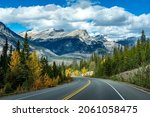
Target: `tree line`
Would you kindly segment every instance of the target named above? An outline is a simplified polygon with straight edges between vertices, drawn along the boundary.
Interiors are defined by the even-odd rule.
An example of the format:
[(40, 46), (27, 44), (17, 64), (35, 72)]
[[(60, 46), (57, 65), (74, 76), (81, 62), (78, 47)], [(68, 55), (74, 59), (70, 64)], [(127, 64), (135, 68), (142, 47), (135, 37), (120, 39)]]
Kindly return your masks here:
[(129, 46), (114, 48), (113, 53), (113, 55), (106, 55), (102, 57), (97, 56), (96, 54), (94, 58), (93, 57), (95, 64), (96, 62), (95, 72), (95, 76), (97, 77), (106, 76), (110, 76), (126, 71), (136, 68), (140, 67), (140, 66), (149, 64), (150, 62), (150, 43), (149, 39), (147, 39), (145, 35), (144, 30), (143, 30), (140, 38), (138, 39), (137, 44), (132, 47), (127, 47)]
[(6, 41), (3, 47), (2, 52), (0, 58), (0, 94), (15, 93), (28, 91), (32, 90), (36, 90), (41, 88), (52, 87), (64, 82), (69, 82), (72, 80), (70, 76), (67, 74), (66, 76), (66, 72), (67, 68), (62, 62), (62, 65), (57, 65), (54, 61), (52, 65), (49, 64), (47, 58), (43, 56), (40, 59), (39, 57), (35, 51), (34, 52), (30, 51), (30, 49), (28, 41), (28, 36), (26, 32), (23, 44), (21, 45), (20, 41), (19, 40), (16, 44), (16, 47), (14, 48), (8, 44), (8, 40), (6, 37)]
[[(88, 75), (87, 72), (91, 72), (93, 77), (100, 78), (107, 78), (115, 80), (125, 81), (138, 85), (148, 88), (150, 88), (150, 67), (148, 67), (146, 66), (150, 64), (150, 39), (146, 38), (146, 36), (144, 30), (143, 30), (140, 37), (135, 45), (131, 47), (127, 46), (120, 46), (116, 48), (115, 47), (112, 54), (110, 54), (100, 55), (96, 53), (93, 53), (91, 57), (87, 60), (83, 59), (78, 62), (76, 61), (78, 60), (74, 60), (70, 66), (72, 74), (75, 76), (79, 76), (83, 75), (84, 76)], [(126, 71), (132, 70), (140, 67), (142, 67), (142, 69), (138, 70), (138, 72), (133, 76), (127, 79), (124, 79), (116, 76), (119, 74)]]
[(110, 54), (100, 55), (96, 53), (93, 53), (89, 60), (85, 60), (83, 59), (78, 62), (76, 61), (78, 60), (74, 60), (70, 66), (73, 70), (74, 71), (78, 70), (79, 72), (83, 70), (81, 69), (86, 69), (86, 71), (94, 71), (94, 77), (109, 77), (120, 73), (126, 71), (141, 67), (141, 66), (146, 65), (150, 63), (150, 40), (146, 38), (144, 31), (143, 29), (141, 36), (138, 40), (136, 44), (132, 47), (126, 46), (120, 46), (116, 48), (115, 47), (112, 54)]

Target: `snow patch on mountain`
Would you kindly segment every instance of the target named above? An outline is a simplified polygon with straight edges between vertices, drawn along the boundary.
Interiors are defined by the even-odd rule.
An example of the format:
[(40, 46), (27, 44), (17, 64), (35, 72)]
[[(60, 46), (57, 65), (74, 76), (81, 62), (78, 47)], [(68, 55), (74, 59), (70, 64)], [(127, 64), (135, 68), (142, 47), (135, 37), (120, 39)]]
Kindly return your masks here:
[[(73, 31), (71, 32), (64, 32), (64, 30), (62, 29), (57, 30), (55, 29), (45, 29), (47, 30), (37, 31), (35, 30), (27, 31), (28, 35), (32, 40), (41, 39), (46, 40), (51, 39), (55, 39), (70, 38), (70, 37), (73, 38), (71, 37), (75, 38), (75, 37), (80, 39), (82, 42), (87, 42), (85, 43), (90, 44), (91, 41), (94, 40), (92, 37), (90, 37), (87, 31), (82, 29)], [(19, 35), (23, 37), (25, 34), (25, 32), (20, 33)]]
[[(66, 32), (62, 29), (58, 30), (54, 29), (45, 29), (47, 30), (37, 31), (29, 31), (28, 35), (31, 36), (31, 40), (35, 41), (37, 43), (44, 43), (45, 47), (47, 45), (45, 44), (52, 43), (50, 42), (55, 43), (51, 40), (57, 41), (62, 43), (63, 42), (65, 43), (64, 47), (69, 48), (73, 47), (73, 45), (71, 44), (73, 44), (71, 40), (66, 42), (65, 40), (68, 39), (78, 39), (83, 43), (87, 44), (87, 46), (91, 46), (91, 49), (95, 46), (98, 45), (100, 46), (101, 43), (101, 47), (98, 48), (102, 48), (102, 44), (103, 45), (105, 50), (105, 48), (109, 51), (107, 52), (112, 52), (114, 48), (116, 48), (122, 45), (118, 43), (117, 43), (110, 38), (108, 37), (110, 36), (102, 34), (90, 36), (86, 30), (85, 29), (81, 29), (69, 32)], [(56, 52), (57, 53), (55, 49), (53, 52)], [(60, 41), (64, 39), (65, 39), (64, 41)], [(84, 47), (86, 48), (85, 44)], [(85, 51), (84, 55), (86, 53)], [(80, 45), (82, 45), (81, 43)], [(93, 47), (92, 46), (93, 44)]]
[[(9, 47), (11, 44), (14, 49), (16, 46), (17, 41), (19, 40), (22, 46), (24, 40), (23, 37), (22, 37), (15, 33), (5, 26), (5, 23), (4, 25), (1, 21), (0, 24), (0, 54), (2, 51), (2, 49), (6, 41), (7, 38), (8, 40)], [(42, 56), (43, 55), (54, 56), (58, 56), (51, 51), (45, 48), (40, 46), (36, 46), (32, 43), (29, 43), (30, 50), (34, 51), (38, 51), (36, 52), (38, 53)], [(29, 31), (31, 36), (32, 33), (32, 35), (35, 34), (35, 30), (33, 33), (33, 31)], [(22, 35), (26, 34), (24, 33), (26, 32), (22, 33)]]

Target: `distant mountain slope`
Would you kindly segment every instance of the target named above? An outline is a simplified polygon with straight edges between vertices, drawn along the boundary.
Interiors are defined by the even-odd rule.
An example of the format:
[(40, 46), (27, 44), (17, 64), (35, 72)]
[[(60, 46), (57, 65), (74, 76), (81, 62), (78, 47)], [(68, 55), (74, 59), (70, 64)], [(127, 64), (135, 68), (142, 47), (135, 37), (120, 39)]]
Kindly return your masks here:
[(1, 45), (2, 47), (5, 42), (6, 38), (8, 39), (8, 43), (14, 47), (15, 47), (16, 42), (17, 42), (19, 39), (21, 43), (23, 40), (23, 38), (12, 31), (8, 28), (1, 22), (0, 23), (0, 47)]
[[(36, 50), (39, 54), (40, 56), (43, 55), (48, 57), (50, 61), (51, 60), (58, 59), (60, 62), (60, 59), (64, 59), (68, 60), (73, 59), (78, 59), (87, 58), (94, 52), (98, 52), (96, 53), (101, 54), (112, 53), (114, 48), (116, 48), (122, 46), (130, 45), (131, 46), (135, 44), (137, 40), (135, 37), (132, 37), (127, 39), (116, 41), (118, 42), (113, 41), (106, 36), (107, 35), (102, 35), (90, 36), (87, 31), (82, 29), (73, 31), (71, 32), (66, 32), (62, 29), (58, 30), (54, 29), (46, 29), (39, 31), (31, 30), (27, 31), (29, 38), (30, 49), (33, 51), (34, 50)], [(16, 46), (16, 42), (19, 40), (21, 43), (22, 44), (23, 43), (23, 39), (25, 32), (20, 33), (19, 35), (15, 33), (5, 26), (4, 24), (0, 22), (0, 53), (2, 49), (3, 44), (4, 45), (6, 38), (8, 39), (8, 43), (14, 47)]]
[(134, 37), (129, 37), (129, 38), (117, 41), (117, 43), (118, 43), (124, 46), (134, 46), (137, 42), (138, 38)]
[[(5, 23), (4, 25), (1, 21), (0, 24), (0, 53), (1, 53), (3, 45), (4, 45), (7, 37), (9, 46), (12, 45), (14, 49), (16, 46), (16, 44), (19, 39), (20, 42), (22, 46), (22, 44), (24, 39), (22, 39), (24, 38), (20, 36), (5, 26)], [(30, 49), (32, 50), (36, 50), (39, 54), (40, 55), (46, 55), (48, 54), (50, 56), (58, 56), (52, 52), (51, 51), (44, 48), (45, 47), (38, 46), (38, 47), (33, 44), (34, 43), (29, 43), (30, 45)]]
[(69, 53), (73, 53), (78, 52), (84, 54), (95, 52), (96, 50), (101, 48), (102, 49), (106, 51), (107, 51), (105, 47), (102, 42), (96, 42), (94, 41), (90, 43), (93, 43), (89, 45), (84, 42), (82, 42), (79, 38), (73, 37), (64, 37), (66, 38), (50, 39), (45, 40), (39, 39), (33, 41), (31, 42), (38, 46), (39, 45), (41, 45), (46, 48), (51, 50), (53, 52), (59, 55), (61, 55)]
[[(41, 45), (46, 48), (59, 55), (67, 54), (70, 53), (70, 54), (75, 53), (86, 54), (90, 54), (94, 52), (96, 52), (100, 54), (104, 54), (108, 52), (112, 52), (115, 47), (121, 46), (121, 45), (113, 41), (107, 40), (107, 36), (103, 35), (90, 36), (87, 31), (82, 29), (73, 31), (71, 32), (64, 32), (64, 30), (62, 29), (58, 30), (52, 29), (45, 29), (47, 30), (37, 31), (32, 30), (28, 31), (28, 33), (31, 38), (31, 42), (38, 46)], [(24, 32), (19, 34), (22, 36), (24, 33)]]

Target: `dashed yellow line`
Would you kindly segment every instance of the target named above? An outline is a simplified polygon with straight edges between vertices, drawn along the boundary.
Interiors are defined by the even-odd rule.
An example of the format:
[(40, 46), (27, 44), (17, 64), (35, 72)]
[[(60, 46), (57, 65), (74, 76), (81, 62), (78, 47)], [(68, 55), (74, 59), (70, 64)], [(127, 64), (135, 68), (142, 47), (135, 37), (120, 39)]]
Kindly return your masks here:
[(91, 81), (89, 79), (87, 84), (86, 84), (82, 87), (74, 92), (63, 98), (63, 100), (68, 100), (82, 91), (88, 87), (91, 83)]

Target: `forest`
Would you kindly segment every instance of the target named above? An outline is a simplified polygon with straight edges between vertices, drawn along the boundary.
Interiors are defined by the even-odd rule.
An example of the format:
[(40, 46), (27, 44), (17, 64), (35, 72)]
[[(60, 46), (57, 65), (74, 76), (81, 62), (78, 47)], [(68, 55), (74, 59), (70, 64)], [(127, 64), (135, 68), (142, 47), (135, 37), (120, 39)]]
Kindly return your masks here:
[[(30, 51), (28, 40), (28, 36), (26, 32), (24, 40), (22, 44), (18, 41), (16, 44), (16, 48), (14, 48), (8, 44), (7, 38), (4, 47), (3, 45), (3, 50), (0, 59), (0, 95), (3, 95), (13, 93), (18, 93), (41, 89), (44, 88), (53, 87), (63, 83), (67, 83), (73, 80), (70, 76), (89, 76), (88, 72), (93, 71), (90, 76), (98, 78), (107, 78), (113, 80), (123, 81), (138, 85), (150, 89), (150, 66), (149, 68), (150, 60), (150, 40), (146, 36), (143, 29), (141, 36), (135, 45), (131, 47), (125, 46), (127, 47), (120, 46), (114, 49), (112, 54), (101, 55), (94, 53), (92, 55), (88, 60), (83, 59), (78, 62), (74, 60), (71, 65), (67, 66), (63, 63), (61, 65), (57, 65), (54, 61), (51, 65), (45, 56), (39, 57), (35, 51)], [(132, 77), (125, 79), (121, 77), (117, 75), (123, 72), (132, 70), (141, 67), (141, 69), (136, 72)]]
[(16, 44), (16, 48), (14, 48), (8, 44), (8, 42), (7, 37), (5, 43), (3, 47), (2, 53), (0, 57), (0, 95), (2, 95), (18, 93), (30, 91), (44, 88), (53, 87), (59, 84), (66, 83), (72, 81), (72, 79), (69, 72), (68, 71), (67, 66), (65, 66), (63, 62), (62, 65), (57, 65), (54, 61), (53, 64), (49, 64), (47, 58), (43, 56), (43, 57), (40, 58), (35, 51), (31, 52), (29, 45), (27, 32), (25, 35), (24, 41), (22, 44), (18, 41)]
[[(138, 85), (150, 89), (150, 66), (149, 68), (150, 60), (150, 40), (147, 38), (146, 37), (144, 30), (143, 30), (141, 34), (141, 37), (138, 39), (137, 44), (132, 47), (127, 47), (129, 46), (123, 47), (114, 48), (113, 54), (111, 55), (107, 55), (99, 57), (97, 54), (93, 54), (92, 58), (91, 56), (91, 62), (92, 60), (95, 64), (95, 72), (94, 77), (100, 77), (107, 78), (115, 80), (123, 81)], [(136, 68), (139, 68), (142, 67), (142, 69), (139, 69), (135, 74), (135, 75), (127, 79), (123, 79), (122, 77), (118, 77), (118, 75), (116, 75), (126, 71), (129, 71)]]
[[(85, 74), (85, 76), (87, 75), (88, 77), (88, 74), (85, 73), (88, 71), (94, 71), (92, 75), (95, 78), (103, 78), (120, 81), (127, 82), (141, 86), (150, 89), (150, 66), (149, 68), (150, 60), (150, 39), (146, 38), (146, 36), (144, 30), (143, 30), (140, 37), (135, 45), (131, 47), (125, 46), (126, 47), (120, 46), (118, 48), (114, 48), (113, 52), (112, 54), (98, 55), (97, 53), (93, 53), (89, 60), (81, 60), (79, 64), (76, 64), (78, 63), (74, 61), (71, 66), (74, 72), (73, 73), (77, 75)], [(138, 68), (139, 68), (142, 67), (136, 73), (129, 78), (125, 79), (121, 77), (118, 77), (118, 74)], [(130, 75), (129, 73), (128, 76)], [(83, 69), (84, 67), (84, 71)]]

